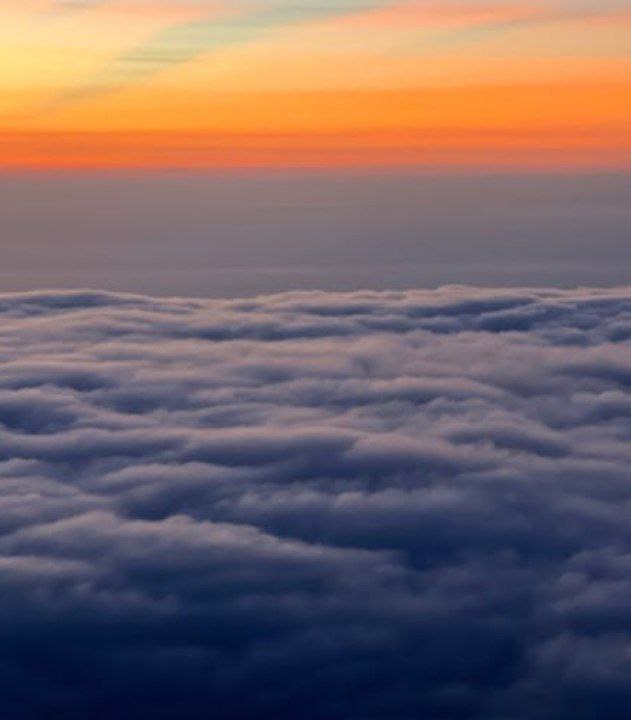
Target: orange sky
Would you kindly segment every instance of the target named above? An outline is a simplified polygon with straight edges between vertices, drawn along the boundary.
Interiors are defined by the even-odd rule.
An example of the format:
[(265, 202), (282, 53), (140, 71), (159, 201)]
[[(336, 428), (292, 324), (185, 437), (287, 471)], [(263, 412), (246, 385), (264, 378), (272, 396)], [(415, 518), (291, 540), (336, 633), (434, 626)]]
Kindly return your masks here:
[(628, 168), (631, 162), (631, 11), (627, 2), (549, 0), (545, 3), (462, 0), (389, 2), (350, 0), (127, 0), (76, 3), (26, 0), (17, 7), (0, 7), (0, 165), (6, 168), (44, 169), (55, 168), (403, 167)]

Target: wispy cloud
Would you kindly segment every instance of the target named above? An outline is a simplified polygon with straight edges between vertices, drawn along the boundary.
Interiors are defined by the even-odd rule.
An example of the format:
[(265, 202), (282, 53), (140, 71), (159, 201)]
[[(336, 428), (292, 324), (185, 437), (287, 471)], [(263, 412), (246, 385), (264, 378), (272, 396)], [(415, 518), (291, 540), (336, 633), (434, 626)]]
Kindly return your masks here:
[(52, 15), (66, 15), (100, 6), (106, 4), (107, 0), (58, 0), (53, 4)]
[[(631, 18), (631, 7), (627, 1), (612, 0), (608, 2), (602, 2), (597, 6), (592, 2), (563, 2), (540, 4), (525, 4), (514, 2), (493, 6), (474, 6), (470, 4), (468, 9), (482, 11), (471, 15), (463, 13), (463, 22), (436, 27), (436, 33), (431, 36), (425, 35), (404, 49), (408, 52), (434, 51), (438, 47), (448, 47), (483, 42), (495, 35), (553, 24), (572, 22), (585, 22), (602, 20), (623, 21), (625, 17)], [(465, 10), (464, 2), (460, 7)]]
[(205, 14), (199, 19), (173, 25), (122, 55), (117, 57), (88, 83), (65, 92), (57, 101), (62, 103), (81, 100), (96, 94), (113, 91), (148, 80), (172, 67), (195, 59), (201, 56), (226, 47), (252, 42), (278, 29), (320, 19), (342, 16), (393, 5), (395, 0), (327, 0), (304, 0), (299, 4), (286, 0), (282, 2), (249, 2), (237, 4), (234, 13), (221, 19)]
[[(102, 70), (85, 83), (65, 91), (55, 98), (54, 107), (132, 86), (149, 80), (173, 67), (228, 47), (254, 42), (280, 29), (323, 19), (347, 16), (400, 5), (398, 0), (301, 0), (300, 4), (292, 0), (241, 0), (230, 4), (229, 14), (217, 16), (216, 5), (211, 15), (208, 0), (199, 0), (200, 16), (196, 19), (171, 25), (123, 54), (113, 58)], [(463, 26), (441, 34), (440, 44), (476, 42), (485, 38), (490, 34), (518, 29), (543, 23), (608, 15), (628, 8), (627, 3), (616, 0), (601, 3), (597, 6), (590, 0), (585, 2), (561, 2), (527, 5), (512, 3), (501, 6), (502, 12), (498, 18), (470, 24), (463, 17)], [(58, 4), (59, 10), (77, 10), (104, 4), (108, 0), (61, 0)], [(465, 10), (481, 6), (468, 0), (450, 6)], [(425, 47), (436, 45), (426, 37), (422, 41)], [(420, 0), (418, 6), (420, 10), (428, 4)], [(421, 40), (415, 48), (420, 48)]]

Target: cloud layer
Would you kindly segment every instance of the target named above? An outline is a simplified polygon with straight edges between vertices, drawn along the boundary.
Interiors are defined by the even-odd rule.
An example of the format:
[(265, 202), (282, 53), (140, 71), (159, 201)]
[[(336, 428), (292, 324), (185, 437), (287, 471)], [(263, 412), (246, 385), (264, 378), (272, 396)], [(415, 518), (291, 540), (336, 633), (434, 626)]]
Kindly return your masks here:
[(39, 718), (202, 719), (406, 720), (410, 718), (498, 720), (628, 718), (631, 712), (631, 352), (631, 290), (508, 291), (447, 288), (434, 292), (329, 294), (299, 293), (235, 301), (165, 300), (97, 292), (0, 295), (0, 712), (6, 720)]

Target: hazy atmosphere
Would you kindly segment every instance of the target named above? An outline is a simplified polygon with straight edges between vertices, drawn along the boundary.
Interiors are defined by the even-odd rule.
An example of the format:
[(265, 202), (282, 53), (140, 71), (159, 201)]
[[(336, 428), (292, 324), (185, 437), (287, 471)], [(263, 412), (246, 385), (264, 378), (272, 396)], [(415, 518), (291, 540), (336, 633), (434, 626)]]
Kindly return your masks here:
[(78, 175), (0, 176), (0, 222), (7, 229), (0, 272), (0, 291), (27, 290), (36, 287), (90, 287), (164, 295), (231, 297), (296, 289), (326, 289), (341, 290), (434, 287), (444, 284), (503, 285), (612, 285), (627, 282), (631, 263), (631, 174), (476, 175), (327, 172), (257, 172), (246, 174), (190, 174)]

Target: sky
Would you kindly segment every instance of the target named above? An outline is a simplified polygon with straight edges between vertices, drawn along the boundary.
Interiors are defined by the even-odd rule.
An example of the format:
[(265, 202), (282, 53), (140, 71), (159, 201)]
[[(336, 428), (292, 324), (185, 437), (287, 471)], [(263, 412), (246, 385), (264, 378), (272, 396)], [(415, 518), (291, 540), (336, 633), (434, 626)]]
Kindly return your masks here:
[(355, 170), (164, 172), (85, 172), (0, 174), (0, 226), (4, 228), (0, 269), (0, 291), (25, 291), (37, 288), (96, 288), (149, 294), (208, 297), (236, 297), (296, 289), (346, 290), (433, 287), (453, 283), (490, 286), (608, 286), (628, 283), (631, 264), (631, 178), (628, 174), (418, 173)]
[(0, 269), (0, 291), (84, 287), (157, 294), (231, 296), (305, 288), (336, 289), (430, 287), (452, 282), (479, 285), (616, 285), (628, 279), (631, 175), (631, 2), (625, 0), (25, 0), (0, 0), (0, 220), (4, 229)]
[(311, 168), (463, 168), (625, 170), (631, 161), (631, 142), (628, 129), (631, 118), (631, 4), (626, 0), (290, 0), (3, 0), (0, 5), (0, 168), (16, 170), (128, 168), (142, 169)]

